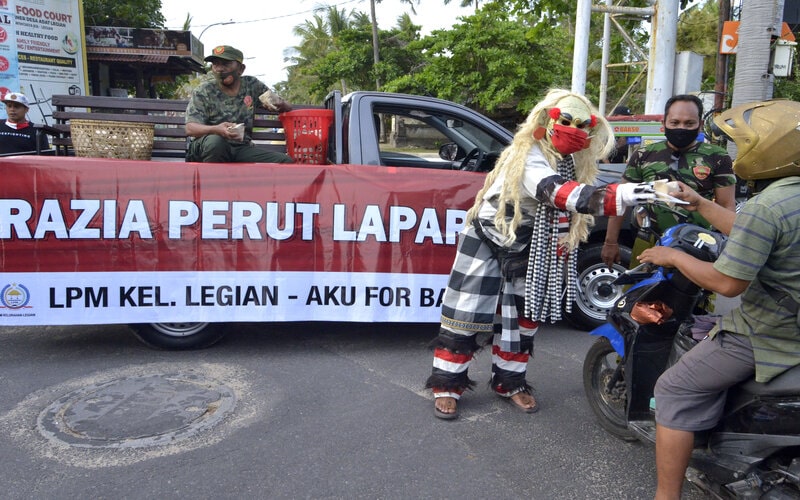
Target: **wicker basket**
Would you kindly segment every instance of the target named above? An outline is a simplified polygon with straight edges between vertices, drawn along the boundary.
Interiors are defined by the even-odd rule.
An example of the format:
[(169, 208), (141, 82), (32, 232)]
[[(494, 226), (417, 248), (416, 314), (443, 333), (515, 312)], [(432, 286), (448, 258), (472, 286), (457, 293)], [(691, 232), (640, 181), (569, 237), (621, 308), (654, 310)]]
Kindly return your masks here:
[(149, 160), (152, 154), (154, 135), (154, 124), (111, 121), (89, 120), (70, 120), (70, 129), (73, 146), (78, 157), (112, 158), (144, 160)]

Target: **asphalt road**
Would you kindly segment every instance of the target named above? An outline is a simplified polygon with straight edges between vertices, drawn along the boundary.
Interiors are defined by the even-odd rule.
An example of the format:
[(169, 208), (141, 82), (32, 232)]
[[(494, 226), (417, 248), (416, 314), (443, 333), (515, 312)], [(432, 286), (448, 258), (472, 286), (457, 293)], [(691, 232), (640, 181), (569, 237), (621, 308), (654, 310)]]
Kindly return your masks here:
[[(461, 419), (446, 422), (433, 417), (433, 401), (422, 385), (430, 370), (431, 353), (426, 346), (434, 335), (435, 325), (409, 325), (305, 323), (301, 324), (244, 324), (235, 326), (221, 343), (207, 350), (187, 352), (155, 351), (139, 343), (125, 326), (0, 328), (0, 494), (5, 499), (154, 499), (184, 498), (443, 499), (652, 499), (655, 483), (653, 449), (645, 444), (621, 442), (598, 427), (584, 397), (581, 375), (583, 357), (594, 338), (561, 324), (544, 326), (538, 334), (528, 376), (542, 408), (536, 415), (523, 414), (492, 394), (487, 386), (491, 363), (488, 350), (480, 352), (470, 373), (479, 386), (461, 400)], [(215, 424), (158, 445), (139, 447), (99, 447), (70, 445), (41, 430), (43, 415), (65, 396), (123, 379), (176, 374), (197, 376), (221, 384), (235, 393), (235, 405)], [(128, 408), (117, 413), (111, 431), (140, 422), (142, 417)], [(89, 397), (82, 410), (98, 409)]]

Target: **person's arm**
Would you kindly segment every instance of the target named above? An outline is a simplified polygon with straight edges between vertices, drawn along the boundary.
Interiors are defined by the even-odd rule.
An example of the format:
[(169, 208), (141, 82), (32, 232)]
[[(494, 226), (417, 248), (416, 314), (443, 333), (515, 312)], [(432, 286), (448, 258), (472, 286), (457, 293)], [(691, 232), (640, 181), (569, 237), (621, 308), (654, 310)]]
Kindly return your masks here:
[(618, 240), (621, 228), (624, 222), (625, 215), (620, 216), (609, 216), (607, 222), (606, 234), (601, 252), (601, 259), (609, 268), (613, 268), (613, 264), (620, 262), (620, 257)]
[[(742, 293), (750, 283), (750, 281), (733, 278), (718, 271), (713, 267), (713, 263), (701, 261), (688, 254), (676, 249), (662, 246), (656, 246), (643, 251), (639, 257), (639, 261), (643, 263), (650, 263), (661, 266), (678, 269), (683, 275), (702, 288), (715, 292), (727, 297), (733, 297)], [(714, 205), (712, 201), (707, 203)], [(725, 210), (721, 206), (719, 210)]]
[(197, 138), (209, 135), (218, 135), (228, 140), (238, 140), (238, 136), (236, 132), (228, 129), (237, 123), (226, 121), (216, 124), (208, 124), (209, 120), (205, 102), (212, 100), (206, 94), (207, 92), (202, 85), (194, 91), (188, 102), (185, 114), (185, 131), (187, 136)]
[(238, 140), (237, 133), (228, 128), (236, 124), (229, 122), (225, 122), (215, 125), (207, 125), (195, 122), (186, 122), (185, 129), (187, 136), (198, 138), (207, 135), (218, 135), (228, 140)]
[(735, 185), (729, 185), (731, 186), (717, 187), (714, 190), (714, 199), (717, 204), (731, 211), (735, 211), (736, 200), (735, 199)]
[(687, 185), (679, 181), (681, 191), (672, 192), (669, 194), (684, 201), (689, 204), (680, 206), (689, 211), (696, 211), (717, 229), (725, 234), (730, 234), (736, 215), (735, 211), (727, 208), (713, 201), (707, 199), (701, 196)]

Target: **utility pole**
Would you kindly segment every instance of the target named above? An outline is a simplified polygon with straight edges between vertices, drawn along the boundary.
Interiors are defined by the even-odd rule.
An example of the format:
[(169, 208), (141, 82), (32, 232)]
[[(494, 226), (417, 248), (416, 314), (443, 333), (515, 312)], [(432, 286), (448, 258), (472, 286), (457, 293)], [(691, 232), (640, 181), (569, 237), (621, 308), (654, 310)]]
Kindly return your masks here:
[[(773, 95), (774, 76), (769, 72), (769, 67), (772, 37), (780, 35), (784, 4), (784, 0), (762, 0), (758, 2), (743, 2), (738, 39), (733, 93), (731, 107), (750, 102), (771, 99)], [(737, 152), (736, 144), (732, 141), (728, 141), (727, 149), (730, 156), (735, 159)]]
[[(654, 7), (637, 8), (612, 5), (592, 5), (590, 0), (579, 0), (577, 6), (576, 25), (572, 77), (572, 88), (574, 92), (584, 93), (589, 43), (589, 19), (592, 11), (605, 13), (608, 20), (610, 14), (621, 14), (645, 16), (652, 16), (651, 25), (652, 29), (647, 69), (647, 90), (645, 108), (645, 113), (661, 113), (668, 98), (672, 95), (675, 61), (675, 51), (677, 34), (678, 0), (655, 0)], [(601, 76), (601, 112), (605, 112), (606, 97), (605, 92), (605, 76)], [(604, 45), (610, 44), (610, 29), (604, 29)], [(607, 73), (607, 67), (604, 63), (602, 71)]]
[[(715, 87), (714, 108), (720, 110), (724, 108), (725, 102), (725, 96), (728, 86), (728, 55), (720, 53), (721, 51), (718, 47), (715, 68)], [(722, 34), (725, 21), (729, 21), (731, 13), (731, 0), (719, 0), (718, 33)]]
[(576, 93), (585, 94), (586, 75), (588, 64), (588, 53), (591, 11), (592, 5), (591, 0), (578, 0), (576, 11), (575, 39), (573, 56), (572, 79), (571, 90)]
[(645, 114), (655, 114), (663, 112), (667, 100), (672, 96), (676, 52), (678, 9), (678, 0), (657, 0), (655, 4), (655, 14), (651, 23), (651, 45), (649, 54), (646, 101)]
[(772, 38), (780, 35), (784, 6), (784, 0), (762, 0), (757, 2), (751, 1), (743, 2), (739, 29), (732, 106), (749, 102), (771, 99), (773, 95), (774, 76), (770, 73), (769, 68)]

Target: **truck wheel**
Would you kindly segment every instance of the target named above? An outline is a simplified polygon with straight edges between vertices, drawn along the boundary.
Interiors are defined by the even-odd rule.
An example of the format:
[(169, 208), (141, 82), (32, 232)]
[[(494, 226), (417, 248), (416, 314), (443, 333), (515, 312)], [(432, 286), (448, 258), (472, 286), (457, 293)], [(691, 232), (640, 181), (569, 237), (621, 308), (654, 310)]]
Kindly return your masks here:
[(151, 347), (168, 350), (187, 350), (207, 348), (219, 341), (225, 334), (221, 324), (213, 323), (185, 322), (187, 323), (160, 323), (138, 324), (131, 325), (136, 336), (144, 343)]
[(613, 270), (608, 268), (601, 259), (602, 243), (585, 246), (579, 250), (577, 266), (578, 279), (576, 299), (572, 306), (572, 313), (565, 313), (566, 319), (577, 328), (589, 331), (605, 323), (608, 309), (613, 306), (623, 293), (621, 286), (611, 284), (617, 277), (628, 269), (632, 251), (627, 247), (620, 245), (620, 257), (622, 262), (614, 265)]

